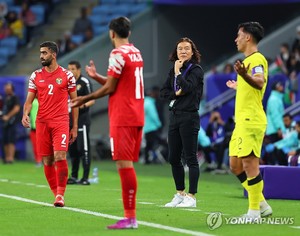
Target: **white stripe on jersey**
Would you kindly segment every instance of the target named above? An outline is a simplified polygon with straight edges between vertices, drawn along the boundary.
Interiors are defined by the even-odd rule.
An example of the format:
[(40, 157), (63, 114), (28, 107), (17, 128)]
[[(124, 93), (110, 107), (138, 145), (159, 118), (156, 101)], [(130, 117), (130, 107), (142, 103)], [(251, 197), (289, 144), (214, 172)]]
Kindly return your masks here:
[(123, 66), (124, 68), (125, 62), (125, 61), (122, 55), (123, 54), (117, 53), (115, 54), (111, 54), (110, 58), (109, 59), (109, 70), (113, 70), (115, 73), (120, 74), (121, 74), (122, 70)]
[(29, 80), (29, 87), (28, 85), (29, 89), (37, 90), (36, 89), (36, 87), (33, 81), (35, 80), (36, 76), (36, 71), (32, 73)]
[(83, 81), (86, 83), (86, 86), (88, 90), (88, 93), (91, 93), (92, 92), (91, 89), (90, 81), (86, 78), (82, 76), (81, 79)]

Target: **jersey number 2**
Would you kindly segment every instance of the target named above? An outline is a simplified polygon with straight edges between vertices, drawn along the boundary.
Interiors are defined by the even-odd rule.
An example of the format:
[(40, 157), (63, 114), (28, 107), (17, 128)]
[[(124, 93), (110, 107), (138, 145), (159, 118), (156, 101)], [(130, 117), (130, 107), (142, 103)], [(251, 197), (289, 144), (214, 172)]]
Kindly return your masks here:
[(53, 95), (53, 90), (54, 86), (51, 84), (48, 85), (49, 90), (48, 93), (49, 95)]

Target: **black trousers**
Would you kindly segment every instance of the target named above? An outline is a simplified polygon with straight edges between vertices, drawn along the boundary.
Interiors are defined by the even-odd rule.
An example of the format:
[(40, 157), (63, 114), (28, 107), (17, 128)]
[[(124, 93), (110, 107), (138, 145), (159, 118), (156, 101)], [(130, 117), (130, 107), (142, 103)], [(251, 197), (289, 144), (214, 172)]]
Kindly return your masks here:
[(80, 160), (82, 160), (83, 172), (83, 179), (88, 180), (90, 170), (91, 160), (90, 148), (89, 129), (90, 127), (86, 125), (82, 125), (84, 126), (78, 128), (78, 134), (77, 138), (74, 143), (72, 143), (69, 147), (69, 153), (71, 160), (72, 167), (71, 176), (77, 179), (79, 170)]
[(198, 112), (177, 112), (171, 111), (169, 117), (170, 122), (169, 123), (168, 139), (169, 153), (169, 162), (172, 167), (172, 172), (176, 187), (176, 190), (181, 191), (185, 189), (185, 174), (183, 165), (181, 159), (182, 153), (184, 154), (183, 157), (189, 169), (189, 193), (193, 194), (197, 193), (198, 183), (199, 178), (200, 174), (199, 166), (197, 158), (198, 140), (198, 134), (200, 127), (200, 120)]
[(146, 145), (145, 150), (145, 162), (146, 164), (150, 163), (149, 158), (149, 153), (150, 151), (154, 151), (155, 146), (159, 143), (159, 138), (160, 140), (159, 134), (160, 133), (156, 130), (145, 134)]

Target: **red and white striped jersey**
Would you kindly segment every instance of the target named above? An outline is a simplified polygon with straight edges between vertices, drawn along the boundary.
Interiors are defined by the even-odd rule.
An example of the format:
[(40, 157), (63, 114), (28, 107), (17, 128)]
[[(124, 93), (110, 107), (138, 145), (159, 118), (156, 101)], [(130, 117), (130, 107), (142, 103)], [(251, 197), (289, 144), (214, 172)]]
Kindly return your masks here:
[(76, 91), (76, 80), (72, 73), (64, 68), (59, 66), (56, 70), (50, 73), (45, 70), (45, 68), (39, 69), (33, 72), (29, 80), (29, 84), (28, 91), (31, 92), (36, 93), (39, 103), (39, 107), (37, 117), (37, 121), (41, 122), (54, 121), (69, 121), (68, 105), (68, 101), (69, 93)]
[(144, 93), (143, 70), (143, 59), (139, 50), (132, 44), (125, 44), (111, 51), (109, 59), (109, 63), (107, 75), (119, 79), (115, 92), (109, 95), (109, 110), (110, 126), (144, 126)]

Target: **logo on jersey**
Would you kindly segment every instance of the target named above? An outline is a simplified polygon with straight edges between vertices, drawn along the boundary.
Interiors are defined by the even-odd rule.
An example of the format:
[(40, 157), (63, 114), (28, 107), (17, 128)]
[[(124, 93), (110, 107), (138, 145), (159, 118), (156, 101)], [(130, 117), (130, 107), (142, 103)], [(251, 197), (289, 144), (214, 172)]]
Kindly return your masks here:
[(62, 82), (62, 78), (57, 78), (56, 81), (56, 83), (60, 85)]
[(263, 72), (263, 67), (260, 65), (255, 67), (252, 69), (252, 75), (259, 73), (259, 74), (263, 74), (264, 70)]
[(79, 90), (80, 90), (82, 86), (80, 85), (82, 84), (77, 84), (76, 89)]

